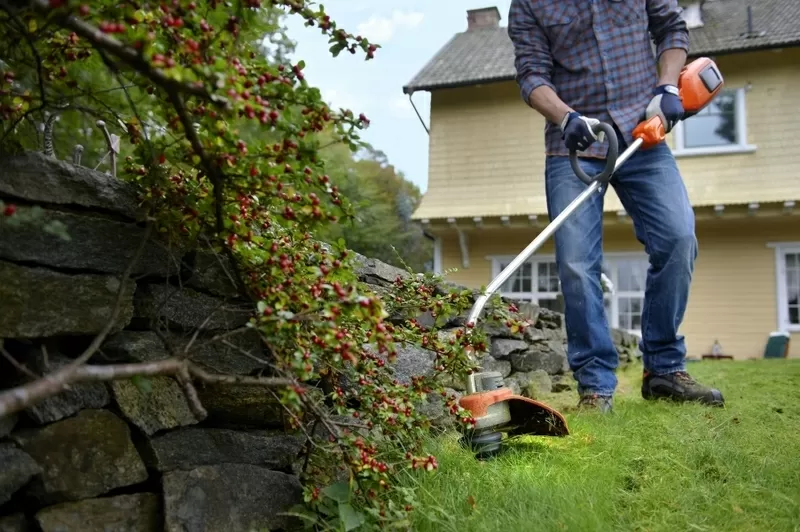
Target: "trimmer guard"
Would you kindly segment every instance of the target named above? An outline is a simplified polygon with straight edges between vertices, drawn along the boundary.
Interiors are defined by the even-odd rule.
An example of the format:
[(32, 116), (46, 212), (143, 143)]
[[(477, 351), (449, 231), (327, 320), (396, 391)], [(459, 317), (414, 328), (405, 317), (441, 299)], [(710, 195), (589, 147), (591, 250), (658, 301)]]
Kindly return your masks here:
[(511, 420), (507, 426), (507, 432), (509, 436), (528, 435), (555, 436), (567, 436), (569, 432), (567, 423), (562, 414), (548, 405), (532, 399), (520, 396), (512, 395), (507, 400), (511, 416)]
[[(461, 406), (470, 412), (477, 422), (476, 429), (486, 429), (493, 426), (512, 436), (522, 435), (565, 436), (569, 434), (567, 422), (561, 413), (544, 403), (522, 396), (514, 395), (510, 388), (504, 387), (493, 390), (469, 394), (462, 397), (459, 402)], [(496, 407), (502, 404), (507, 405), (499, 413)]]

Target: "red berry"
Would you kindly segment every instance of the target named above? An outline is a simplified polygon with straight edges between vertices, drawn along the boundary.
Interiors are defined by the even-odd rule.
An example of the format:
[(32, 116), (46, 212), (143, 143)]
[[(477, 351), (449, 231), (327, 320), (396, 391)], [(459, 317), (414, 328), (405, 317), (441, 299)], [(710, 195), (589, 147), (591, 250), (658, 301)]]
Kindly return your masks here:
[(84, 17), (89, 15), (90, 13), (90, 9), (89, 5), (86, 4), (82, 4), (79, 9), (79, 13)]
[(4, 215), (8, 217), (13, 216), (16, 212), (16, 206), (13, 204), (7, 204), (4, 210)]

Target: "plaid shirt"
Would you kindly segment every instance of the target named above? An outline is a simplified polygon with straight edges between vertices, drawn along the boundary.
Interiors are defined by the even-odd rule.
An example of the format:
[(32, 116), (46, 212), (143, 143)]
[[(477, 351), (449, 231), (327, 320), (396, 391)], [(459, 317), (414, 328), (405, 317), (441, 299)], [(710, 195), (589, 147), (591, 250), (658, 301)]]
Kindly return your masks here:
[[(583, 115), (617, 126), (628, 144), (632, 142), (631, 132), (642, 118), (658, 81), (657, 62), (662, 52), (671, 48), (689, 49), (688, 31), (676, 0), (512, 0), (509, 13), (508, 34), (514, 46), (516, 77), (524, 101), (530, 106), (529, 96), (535, 88), (545, 85), (553, 89), (566, 104)], [(553, 124), (548, 121), (545, 130), (545, 148), (547, 154), (568, 155), (559, 124)], [(593, 157), (605, 157), (608, 141), (595, 143), (581, 155)], [(656, 46), (656, 55), (652, 51), (651, 37)]]

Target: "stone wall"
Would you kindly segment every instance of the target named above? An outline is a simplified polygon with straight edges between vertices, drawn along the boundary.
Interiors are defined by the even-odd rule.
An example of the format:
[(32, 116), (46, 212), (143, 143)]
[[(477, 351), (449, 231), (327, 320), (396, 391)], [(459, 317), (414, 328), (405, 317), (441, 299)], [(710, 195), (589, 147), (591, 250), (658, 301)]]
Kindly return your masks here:
[[(301, 499), (301, 486), (296, 475), (303, 439), (285, 430), (282, 408), (263, 389), (239, 385), (204, 385), (197, 389), (208, 416), (199, 422), (175, 379), (159, 376), (145, 381), (126, 380), (76, 385), (12, 417), (0, 419), (0, 532), (42, 531), (51, 532), (137, 531), (203, 532), (288, 529), (292, 523), (280, 513)], [(36, 218), (36, 224), (0, 222), (0, 333), (5, 350), (40, 375), (71, 362), (108, 323), (120, 289), (119, 279), (135, 255), (144, 234), (133, 191), (118, 179), (31, 153), (0, 159), (0, 199), (17, 204), (17, 220)], [(211, 371), (239, 375), (261, 375), (267, 355), (258, 337), (239, 333), (217, 342), (211, 339), (246, 323), (250, 309), (235, 290), (224, 261), (209, 252), (183, 253), (151, 240), (123, 288), (120, 310), (111, 332), (92, 363), (153, 362), (194, 344), (193, 360)], [(523, 308), (536, 324), (523, 335), (500, 329), (491, 331), (491, 351), (482, 358), (483, 368), (500, 371), (515, 391), (533, 396), (571, 388), (565, 353), (565, 333), (560, 315), (530, 306)], [(400, 380), (431, 370), (433, 353), (414, 346), (404, 346), (394, 367)], [(389, 290), (396, 277), (408, 273), (360, 256), (360, 279), (379, 292)], [(28, 378), (0, 356), (0, 391)], [(622, 363), (636, 356), (636, 339), (615, 331)], [(427, 410), (433, 418), (445, 420), (444, 412), (433, 405)], [(448, 336), (459, 324), (456, 319), (439, 333)]]

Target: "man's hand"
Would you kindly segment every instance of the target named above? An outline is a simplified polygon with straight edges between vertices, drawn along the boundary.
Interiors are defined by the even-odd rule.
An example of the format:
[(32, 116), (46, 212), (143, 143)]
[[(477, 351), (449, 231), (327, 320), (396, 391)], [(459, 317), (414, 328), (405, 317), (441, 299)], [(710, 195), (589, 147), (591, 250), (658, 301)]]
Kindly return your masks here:
[(677, 87), (673, 85), (665, 84), (657, 86), (654, 90), (654, 96), (651, 100), (646, 110), (646, 119), (648, 120), (654, 116), (659, 116), (664, 124), (665, 133), (669, 133), (678, 121), (682, 119), (684, 114), (684, 109), (681, 101), (678, 95), (679, 93)]
[(602, 130), (598, 135), (591, 128), (601, 123), (599, 120), (585, 117), (574, 111), (573, 111), (564, 116), (561, 124), (562, 136), (568, 149), (572, 151), (584, 151), (596, 141), (602, 141), (604, 137)]

